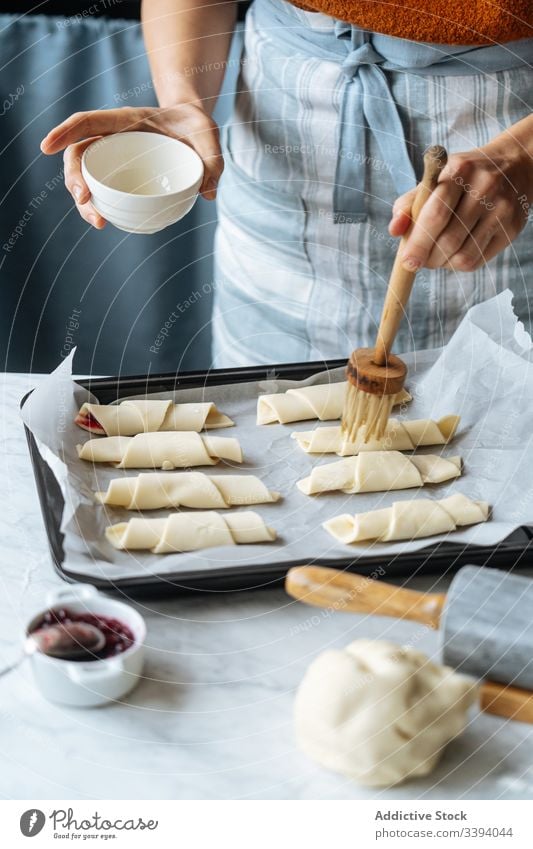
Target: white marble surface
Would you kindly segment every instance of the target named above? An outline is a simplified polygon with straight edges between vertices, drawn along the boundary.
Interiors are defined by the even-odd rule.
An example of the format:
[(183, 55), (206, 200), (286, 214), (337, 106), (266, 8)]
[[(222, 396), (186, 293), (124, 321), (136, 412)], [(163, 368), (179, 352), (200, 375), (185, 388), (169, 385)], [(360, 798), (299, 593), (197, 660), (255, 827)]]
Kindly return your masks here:
[[(533, 793), (533, 727), (472, 712), (466, 733), (449, 747), (436, 772), (428, 779), (410, 783), (394, 790), (367, 791), (314, 765), (296, 750), (291, 723), (293, 694), (310, 660), (326, 646), (341, 646), (358, 637), (379, 637), (412, 644), (437, 658), (439, 636), (416, 624), (338, 613), (329, 616), (289, 600), (282, 589), (146, 601), (137, 605), (148, 621), (146, 677), (124, 703), (91, 710), (64, 709), (46, 702), (34, 688), (29, 665), (0, 679), (0, 745), (2, 753), (0, 797), (32, 799), (122, 798), (201, 799), (505, 798), (531, 798)], [(29, 614), (43, 605), (44, 592), (62, 583), (52, 569), (18, 408), (20, 398), (39, 378), (8, 374), (2, 377), (0, 429), (2, 444), (1, 584), (0, 663), (11, 661), (18, 648), (18, 636)], [(415, 588), (435, 587), (433, 578), (410, 581)]]

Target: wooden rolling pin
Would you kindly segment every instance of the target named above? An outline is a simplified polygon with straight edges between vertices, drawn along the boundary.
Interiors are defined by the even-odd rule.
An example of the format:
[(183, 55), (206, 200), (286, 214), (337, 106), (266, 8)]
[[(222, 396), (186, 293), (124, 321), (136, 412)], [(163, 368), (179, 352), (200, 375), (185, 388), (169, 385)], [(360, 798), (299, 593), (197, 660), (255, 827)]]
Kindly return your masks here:
[(456, 574), (447, 594), (422, 593), (350, 573), (322, 567), (306, 566), (291, 569), (287, 574), (285, 586), (290, 596), (311, 605), (346, 612), (365, 613), (411, 620), (441, 630), (443, 663), (480, 679), (480, 708), (485, 712), (533, 724), (533, 580), (497, 570), (467, 565)]

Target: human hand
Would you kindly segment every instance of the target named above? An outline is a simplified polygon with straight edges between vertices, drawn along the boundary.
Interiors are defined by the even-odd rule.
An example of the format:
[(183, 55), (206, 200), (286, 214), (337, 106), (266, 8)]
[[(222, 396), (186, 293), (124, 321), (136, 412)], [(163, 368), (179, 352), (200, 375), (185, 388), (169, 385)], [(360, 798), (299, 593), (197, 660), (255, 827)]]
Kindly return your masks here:
[[(525, 226), (533, 196), (533, 156), (511, 133), (504, 133), (492, 142), (482, 148), (451, 155), (440, 175), (437, 187), (422, 209), (406, 240), (402, 250), (403, 266), (411, 272), (423, 267), (432, 268), (442, 267), (456, 271), (475, 271), (509, 245)], [(415, 189), (397, 198), (388, 230), (392, 236), (403, 236), (411, 225), (410, 212)]]
[(98, 229), (105, 227), (105, 220), (96, 210), (90, 201), (91, 193), (81, 174), (81, 158), (86, 148), (98, 138), (104, 135), (127, 131), (143, 131), (156, 132), (181, 140), (194, 148), (204, 163), (204, 178), (200, 189), (201, 195), (210, 200), (215, 199), (217, 186), (223, 167), (218, 127), (211, 117), (197, 104), (187, 103), (165, 108), (142, 107), (136, 108), (127, 107), (76, 113), (51, 130), (41, 143), (41, 150), (48, 155), (64, 150), (64, 176), (66, 187), (72, 195), (77, 208), (82, 218)]

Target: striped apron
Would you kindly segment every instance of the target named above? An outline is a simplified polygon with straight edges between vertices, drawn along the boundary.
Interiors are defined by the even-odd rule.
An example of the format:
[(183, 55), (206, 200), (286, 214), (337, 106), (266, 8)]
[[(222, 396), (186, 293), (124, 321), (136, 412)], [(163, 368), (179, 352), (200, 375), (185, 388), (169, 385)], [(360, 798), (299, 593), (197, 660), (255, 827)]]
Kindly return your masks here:
[[(233, 117), (224, 134), (225, 169), (218, 195), (219, 222), (215, 247), (215, 302), (213, 319), (214, 367), (301, 361), (348, 356), (354, 347), (372, 345), (397, 244), (387, 230), (395, 197), (413, 187), (421, 172), (423, 150), (430, 144), (441, 143), (452, 153), (482, 146), (501, 131), (533, 111), (533, 39), (481, 48), (420, 44), (370, 33), (318, 13), (305, 12), (282, 0), (256, 0), (247, 14), (243, 57)], [(533, 245), (531, 220), (513, 244), (478, 271), (466, 273), (424, 269), (419, 273), (396, 346), (400, 352), (445, 344), (470, 306), (511, 286), (515, 296), (514, 306), (526, 327), (530, 328), (529, 291), (533, 284)]]

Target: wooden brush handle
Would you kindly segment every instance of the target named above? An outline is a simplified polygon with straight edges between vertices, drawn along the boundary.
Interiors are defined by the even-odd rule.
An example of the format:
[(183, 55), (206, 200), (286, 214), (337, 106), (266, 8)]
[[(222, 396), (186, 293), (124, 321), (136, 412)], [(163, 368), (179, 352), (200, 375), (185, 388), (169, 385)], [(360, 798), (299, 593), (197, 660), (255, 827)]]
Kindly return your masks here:
[(422, 179), (418, 185), (411, 210), (411, 224), (400, 242), (390, 277), (379, 328), (373, 360), (376, 365), (384, 366), (390, 353), (411, 292), (416, 273), (403, 268), (401, 256), (408, 236), (418, 217), (420, 211), (437, 185), (439, 174), (446, 164), (447, 160), (447, 154), (445, 149), (437, 144), (425, 150), (424, 159), (424, 171)]
[[(441, 614), (446, 598), (444, 594), (425, 594), (397, 587), (365, 577), (324, 567), (305, 566), (292, 568), (287, 574), (285, 588), (291, 596), (310, 605), (348, 612), (366, 613), (412, 620), (438, 629)], [(533, 692), (494, 682), (486, 681), (481, 684), (479, 694), (480, 710), (493, 715), (533, 724)]]
[(438, 628), (441, 614), (446, 598), (445, 594), (427, 594), (406, 589), (354, 574), (324, 567), (304, 566), (291, 568), (286, 577), (285, 588), (289, 595), (310, 605), (349, 612), (365, 613), (411, 620), (421, 623), (433, 628)]

